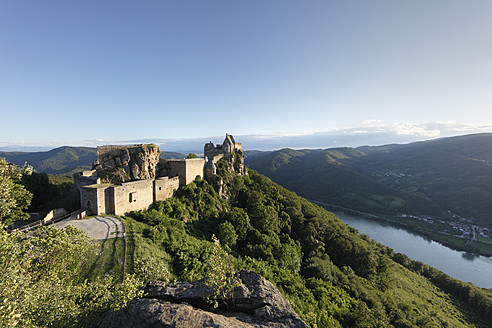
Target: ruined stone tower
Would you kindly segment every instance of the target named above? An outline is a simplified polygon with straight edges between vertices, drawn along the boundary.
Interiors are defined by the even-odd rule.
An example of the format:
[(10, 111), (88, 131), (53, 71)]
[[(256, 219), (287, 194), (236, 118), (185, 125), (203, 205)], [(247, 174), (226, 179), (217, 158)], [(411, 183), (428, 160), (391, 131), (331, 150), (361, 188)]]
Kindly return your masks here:
[(224, 157), (233, 159), (233, 165), (240, 174), (244, 174), (244, 155), (242, 149), (242, 144), (235, 142), (233, 135), (226, 134), (224, 142), (220, 145), (215, 145), (211, 142), (205, 144), (204, 148), (205, 166), (205, 177), (209, 178), (216, 174), (216, 164), (220, 159)]

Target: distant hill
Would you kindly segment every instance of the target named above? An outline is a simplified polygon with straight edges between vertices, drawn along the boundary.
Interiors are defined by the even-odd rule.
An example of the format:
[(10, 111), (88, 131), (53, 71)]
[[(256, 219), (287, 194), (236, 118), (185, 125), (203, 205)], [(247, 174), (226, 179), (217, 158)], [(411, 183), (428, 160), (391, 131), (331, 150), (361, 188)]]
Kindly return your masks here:
[(289, 189), (307, 198), (372, 213), (388, 214), (404, 213), (438, 215), (444, 215), (448, 210), (460, 215), (488, 225), (492, 225), (492, 143), (492, 134), (476, 134), (401, 145), (390, 145), (374, 147), (367, 146), (356, 148), (337, 148), (322, 150), (299, 150), (285, 149), (252, 157), (246, 159), (249, 166)]
[(0, 157), (5, 157), (8, 161), (18, 165), (23, 165), (26, 163), (32, 166), (36, 171), (51, 174), (69, 174), (81, 171), (91, 169), (91, 164), (96, 158), (96, 148), (84, 147), (75, 147), (63, 146), (49, 151), (37, 152), (0, 152)]
[(251, 158), (250, 159), (255, 157), (262, 156), (266, 155), (266, 154), (271, 152), (272, 151), (268, 151), (250, 150), (245, 150), (244, 153), (245, 157)]
[(167, 152), (165, 151), (161, 153), (160, 158), (169, 159), (181, 159), (186, 158), (187, 155), (184, 154), (179, 152)]
[[(38, 172), (44, 172), (50, 174), (57, 174), (70, 175), (77, 172), (91, 169), (93, 163), (97, 157), (97, 152), (96, 148), (86, 147), (78, 147), (64, 146), (47, 151), (35, 152), (0, 152), (0, 157), (4, 157), (8, 161), (20, 166), (27, 162), (30, 165)], [(162, 152), (160, 157), (170, 159), (183, 158), (187, 156), (177, 152)]]

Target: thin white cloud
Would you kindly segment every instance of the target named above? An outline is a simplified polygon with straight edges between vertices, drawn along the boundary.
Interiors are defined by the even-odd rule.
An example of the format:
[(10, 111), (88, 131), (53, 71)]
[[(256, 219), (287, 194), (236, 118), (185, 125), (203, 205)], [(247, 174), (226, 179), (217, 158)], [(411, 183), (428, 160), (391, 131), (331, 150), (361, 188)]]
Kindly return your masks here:
[(488, 132), (492, 130), (492, 126), (488, 125), (480, 125), (450, 121), (442, 121), (422, 123), (385, 123), (381, 120), (367, 120), (363, 122), (362, 121), (363, 127), (347, 129), (347, 133), (355, 134), (359, 134), (363, 131), (370, 133), (391, 133), (400, 136), (411, 136), (427, 138), (433, 138), (449, 136), (462, 134)]
[(385, 121), (378, 119), (370, 119), (362, 121), (362, 125), (370, 125), (368, 126), (374, 125), (378, 125), (383, 123)]
[(402, 124), (397, 124), (393, 126), (390, 126), (391, 130), (392, 130), (398, 135), (407, 135), (412, 136), (423, 137), (434, 138), (440, 136), (441, 132), (440, 130), (436, 129), (429, 129), (425, 126), (421, 126), (404, 123)]
[[(380, 145), (394, 143), (407, 143), (415, 141), (421, 141), (441, 137), (447, 137), (475, 133), (492, 132), (492, 125), (480, 125), (450, 121), (444, 121), (421, 123), (386, 123), (381, 120), (366, 120), (359, 126), (332, 129), (324, 131), (291, 133), (272, 133), (248, 135), (240, 135), (234, 134), (235, 139), (243, 144), (244, 149), (271, 150), (285, 148), (319, 148), (342, 147), (356, 147), (364, 145)], [(219, 144), (224, 138), (225, 133), (221, 136), (207, 136), (200, 138), (185, 138), (163, 139), (155, 138), (132, 140), (112, 140), (100, 139), (84, 140), (71, 145), (94, 147), (105, 144), (125, 144), (152, 143), (160, 145), (162, 151), (186, 151), (201, 152), (205, 142), (212, 141)], [(22, 150), (38, 148), (50, 149), (68, 144), (52, 143), (37, 144), (33, 143), (0, 143), (0, 150)]]

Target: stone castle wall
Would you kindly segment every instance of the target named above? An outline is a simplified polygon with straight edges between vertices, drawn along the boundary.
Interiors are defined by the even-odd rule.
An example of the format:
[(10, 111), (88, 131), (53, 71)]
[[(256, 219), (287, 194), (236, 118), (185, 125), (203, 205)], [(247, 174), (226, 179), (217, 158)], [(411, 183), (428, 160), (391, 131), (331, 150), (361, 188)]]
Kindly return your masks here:
[(202, 158), (197, 158), (195, 159), (174, 159), (166, 160), (166, 165), (168, 169), (168, 175), (172, 177), (179, 176), (181, 185), (186, 185), (194, 181), (197, 176), (204, 177), (204, 170), (205, 160)]
[(127, 182), (121, 185), (113, 186), (112, 188), (114, 192), (114, 215), (124, 215), (130, 211), (145, 210), (154, 202), (153, 193), (154, 195), (154, 184), (153, 180), (139, 180), (135, 181)]
[(74, 184), (79, 188), (81, 187), (90, 185), (100, 183), (100, 178), (94, 175), (95, 170), (91, 171), (85, 171), (80, 174), (81, 175), (76, 175), (74, 178)]
[(174, 196), (179, 187), (180, 183), (179, 177), (174, 177), (170, 178), (166, 177), (158, 177), (154, 182), (154, 201), (163, 201), (169, 198)]
[(203, 177), (204, 175), (204, 168), (205, 160), (202, 158), (197, 158), (195, 159), (186, 159), (186, 172), (184, 184), (186, 185), (192, 182), (196, 179), (197, 176)]
[(203, 177), (215, 174), (215, 163), (224, 156), (230, 156), (233, 149), (241, 149), (241, 144), (235, 142), (231, 135), (227, 135), (223, 144), (215, 146), (211, 143), (205, 145), (205, 158), (167, 160), (159, 158), (160, 150), (158, 146), (150, 144), (133, 145), (125, 146), (109, 145), (97, 147), (98, 160), (94, 162), (92, 171), (86, 171), (74, 178), (75, 185), (79, 188), (81, 196), (81, 208), (87, 211), (87, 215), (98, 215), (107, 214), (124, 215), (132, 211), (148, 209), (155, 202), (164, 200), (174, 196), (180, 185), (187, 185), (195, 180), (197, 176)]
[(167, 178), (169, 177), (162, 177), (155, 180), (139, 180), (124, 183), (120, 185), (98, 184), (81, 187), (81, 204), (83, 209), (87, 210), (87, 215), (100, 215), (107, 214), (124, 215), (131, 211), (144, 210), (156, 201), (162, 201), (173, 196), (179, 187), (179, 177)]
[(106, 190), (110, 187), (107, 185), (95, 184), (97, 185), (93, 185), (85, 186), (81, 188), (81, 203), (82, 209), (86, 210), (88, 215), (98, 215), (107, 213), (111, 213), (111, 204), (108, 209), (108, 204), (106, 200), (107, 196), (111, 199), (110, 191)]

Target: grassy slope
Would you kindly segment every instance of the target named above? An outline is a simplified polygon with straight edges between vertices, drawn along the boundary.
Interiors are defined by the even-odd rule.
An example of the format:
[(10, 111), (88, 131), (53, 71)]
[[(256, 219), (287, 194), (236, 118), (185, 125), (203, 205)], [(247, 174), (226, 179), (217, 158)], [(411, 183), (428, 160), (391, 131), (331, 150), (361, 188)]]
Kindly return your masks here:
[(105, 274), (109, 274), (117, 280), (120, 281), (123, 275), (124, 253), (124, 238), (111, 238), (100, 241), (95, 241), (94, 244), (96, 251), (88, 260), (90, 264), (88, 265), (89, 269), (85, 274), (84, 278), (92, 281), (97, 277)]

